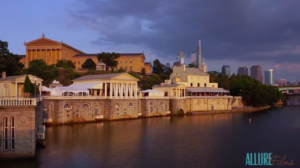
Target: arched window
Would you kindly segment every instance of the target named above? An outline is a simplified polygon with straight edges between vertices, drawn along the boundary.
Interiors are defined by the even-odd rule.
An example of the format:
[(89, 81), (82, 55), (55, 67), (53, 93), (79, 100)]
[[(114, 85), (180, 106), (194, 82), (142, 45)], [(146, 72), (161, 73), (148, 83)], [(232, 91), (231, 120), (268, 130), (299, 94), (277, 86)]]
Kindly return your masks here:
[(153, 106), (155, 104), (152, 102), (150, 102), (150, 106)]
[(72, 109), (72, 106), (69, 104), (65, 104), (64, 107), (64, 109)]
[(163, 106), (164, 106), (164, 102), (161, 102), (160, 105)]
[(4, 134), (3, 138), (4, 140), (3, 143), (4, 141), (3, 148), (4, 146), (3, 150), (6, 151), (8, 150), (8, 121), (7, 117), (4, 117), (3, 119), (3, 123), (4, 129), (3, 127), (4, 131), (3, 129), (4, 133)]
[(11, 150), (15, 150), (15, 135), (14, 132), (15, 134), (15, 130), (14, 127), (15, 123), (14, 120), (15, 122), (14, 117), (11, 117), (11, 124), (10, 122), (11, 126)]
[(204, 87), (206, 87), (206, 83), (205, 82)]
[(120, 105), (117, 103), (115, 106), (115, 108), (120, 108)]
[(134, 107), (134, 104), (133, 103), (129, 103), (129, 107)]
[(90, 105), (89, 104), (85, 104), (84, 103), (83, 108), (90, 108)]

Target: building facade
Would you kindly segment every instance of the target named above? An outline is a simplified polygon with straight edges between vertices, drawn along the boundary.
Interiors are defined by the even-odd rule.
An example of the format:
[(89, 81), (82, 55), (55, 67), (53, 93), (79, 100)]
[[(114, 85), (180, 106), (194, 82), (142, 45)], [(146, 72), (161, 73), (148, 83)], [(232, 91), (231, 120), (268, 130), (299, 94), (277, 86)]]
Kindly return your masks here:
[(251, 66), (251, 76), (252, 78), (257, 80), (261, 82), (262, 84), (263, 82), (263, 78), (261, 74), (261, 66), (259, 65), (253, 65), (255, 66)]
[(268, 85), (273, 85), (274, 84), (273, 75), (273, 69), (267, 69), (269, 70), (265, 71), (265, 84)]
[(245, 67), (239, 67), (238, 69), (238, 73), (240, 76), (244, 75), (248, 75), (248, 69), (245, 65)]
[(276, 84), (279, 86), (287, 86), (287, 80), (285, 79), (278, 79), (280, 80), (276, 80), (275, 83)]
[[(55, 41), (47, 38), (46, 39), (44, 35), (40, 38), (23, 44), (26, 46), (26, 55), (21, 55), (22, 59), (20, 60), (25, 66), (27, 69), (30, 61), (37, 59), (42, 59), (49, 65), (55, 65), (57, 61), (63, 59), (67, 60), (71, 60), (74, 64), (76, 69), (81, 69), (81, 65), (85, 62), (86, 59), (90, 58), (96, 63), (98, 62), (97, 58), (97, 54), (87, 54), (77, 49), (62, 42)], [(140, 73), (144, 67), (147, 75), (151, 73), (151, 63), (145, 63), (145, 57), (144, 53), (120, 53), (120, 57), (116, 60), (119, 62), (117, 69), (123, 68), (127, 72), (135, 72)]]
[(228, 76), (229, 78), (231, 75), (231, 69), (229, 65), (223, 65), (222, 68), (222, 73)]

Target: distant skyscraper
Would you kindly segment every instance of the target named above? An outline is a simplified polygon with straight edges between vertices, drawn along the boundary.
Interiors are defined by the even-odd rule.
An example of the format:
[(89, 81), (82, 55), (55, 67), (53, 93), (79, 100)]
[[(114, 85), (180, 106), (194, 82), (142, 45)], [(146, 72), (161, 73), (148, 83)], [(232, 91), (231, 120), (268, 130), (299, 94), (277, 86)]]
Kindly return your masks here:
[(275, 82), (275, 83), (279, 85), (280, 86), (286, 86), (287, 84), (287, 80), (285, 79), (280, 79)]
[(197, 58), (195, 57), (197, 57), (196, 53), (192, 54), (191, 55), (191, 64), (197, 65), (195, 64), (197, 64), (196, 60), (197, 62)]
[(261, 66), (259, 65), (254, 65), (256, 66), (252, 66), (251, 69), (251, 77), (261, 82), (262, 84), (263, 82), (263, 78), (261, 74)]
[(202, 57), (201, 44), (201, 40), (199, 40), (199, 42), (197, 50), (197, 55), (196, 59), (197, 65), (199, 69), (203, 69), (202, 66)]
[(265, 84), (268, 85), (273, 85), (273, 69), (267, 69), (269, 70), (265, 71), (265, 77), (264, 75), (265, 80)]
[(240, 76), (244, 75), (248, 75), (248, 69), (245, 65), (245, 67), (239, 67), (238, 69), (238, 73)]
[(223, 65), (222, 68), (222, 73), (227, 75), (229, 78), (231, 75), (231, 69), (229, 65)]
[(184, 53), (181, 51), (178, 53), (179, 59), (180, 64), (184, 64)]

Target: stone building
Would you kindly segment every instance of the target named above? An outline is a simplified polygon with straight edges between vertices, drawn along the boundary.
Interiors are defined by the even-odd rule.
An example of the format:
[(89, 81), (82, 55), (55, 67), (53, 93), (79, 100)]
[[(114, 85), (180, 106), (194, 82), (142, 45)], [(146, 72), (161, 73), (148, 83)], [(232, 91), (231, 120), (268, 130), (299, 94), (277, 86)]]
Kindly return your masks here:
[[(23, 97), (24, 95), (24, 93), (23, 92), (25, 79), (27, 75), (12, 76), (6, 77), (6, 73), (4, 72), (2, 72), (2, 78), (0, 78), (0, 97)], [(32, 75), (28, 75), (30, 80), (32, 83), (36, 83), (39, 86), (43, 85), (42, 84), (42, 79), (38, 78), (34, 78), (34, 76)], [(33, 80), (36, 79), (36, 81)], [(39, 87), (40, 89), (42, 88), (40, 87)], [(41, 94), (41, 89), (40, 92)]]
[[(35, 59), (42, 59), (49, 65), (56, 64), (57, 61), (63, 59), (72, 61), (77, 69), (81, 69), (81, 65), (85, 62), (86, 59), (90, 58), (96, 63), (98, 62), (97, 58), (97, 54), (87, 54), (77, 49), (62, 42), (55, 41), (47, 38), (46, 39), (44, 35), (40, 38), (23, 44), (26, 46), (26, 55), (21, 55), (22, 59), (19, 61), (24, 64), (26, 69), (29, 65), (29, 62)], [(120, 57), (118, 59), (119, 64), (117, 69), (123, 68), (127, 72), (136, 72), (141, 73), (143, 67), (145, 69), (147, 74), (151, 74), (151, 63), (145, 63), (145, 57), (144, 53), (120, 53)]]

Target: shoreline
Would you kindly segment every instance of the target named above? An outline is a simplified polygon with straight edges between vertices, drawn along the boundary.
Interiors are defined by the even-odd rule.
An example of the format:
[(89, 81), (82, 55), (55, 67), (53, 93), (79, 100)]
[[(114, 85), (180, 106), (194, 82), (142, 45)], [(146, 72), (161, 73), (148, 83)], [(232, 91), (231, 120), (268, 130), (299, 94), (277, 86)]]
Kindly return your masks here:
[(272, 108), (271, 106), (267, 106), (265, 107), (246, 108), (242, 108), (229, 110), (223, 111), (205, 111), (193, 112), (188, 113), (192, 115), (197, 115), (214, 114), (228, 114), (241, 113), (245, 113), (258, 112), (266, 110)]

